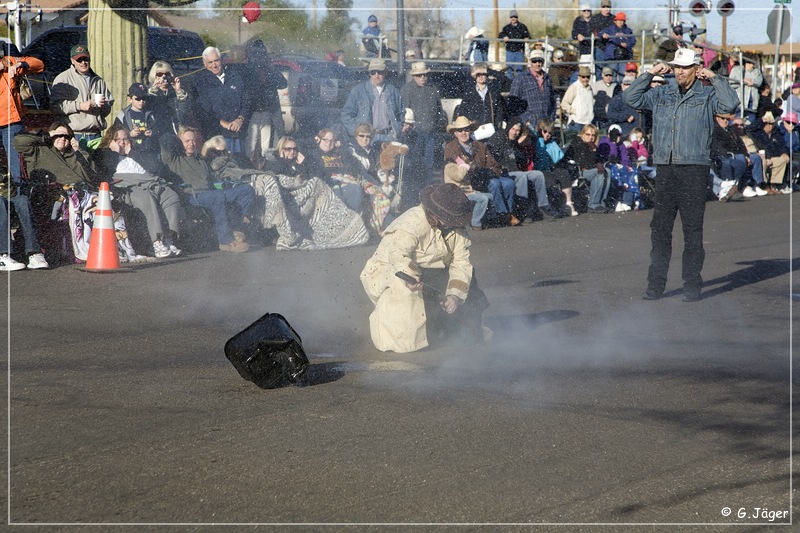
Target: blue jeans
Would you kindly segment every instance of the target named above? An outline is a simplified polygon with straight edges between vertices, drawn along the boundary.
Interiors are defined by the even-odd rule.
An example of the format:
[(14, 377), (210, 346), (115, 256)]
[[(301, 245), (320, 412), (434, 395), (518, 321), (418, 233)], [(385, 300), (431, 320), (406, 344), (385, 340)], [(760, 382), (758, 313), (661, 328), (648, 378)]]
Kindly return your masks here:
[(475, 203), (472, 216), (471, 225), (474, 227), (480, 228), (482, 224), (482, 220), (488, 208), (488, 204), (491, 198), (490, 194), (476, 191), (467, 195), (467, 198)]
[(761, 157), (758, 153), (750, 153), (749, 156), (752, 167), (752, 177), (756, 184), (758, 185), (762, 184), (764, 180), (763, 165), (763, 161)]
[(491, 179), (488, 184), (488, 192), (491, 196), (492, 202), (497, 213), (507, 213), (513, 211), (513, 199), (516, 188), (514, 180), (508, 177), (503, 176), (498, 178)]
[(511, 62), (516, 62), (525, 63), (525, 56), (524, 51), (517, 51), (519, 52), (506, 51), (506, 62), (508, 66), (508, 69), (506, 74), (509, 79), (514, 79), (516, 75), (522, 72), (525, 68), (525, 64), (516, 64), (512, 65)]
[(719, 176), (723, 181), (735, 180), (737, 188), (742, 189), (745, 187), (748, 180), (747, 175), (747, 163), (744, 154), (736, 154), (733, 158), (727, 157), (720, 159)]
[(421, 159), (422, 164), (427, 173), (428, 177), (433, 170), (435, 162), (436, 138), (436, 131), (425, 131), (417, 129), (416, 133), (417, 135), (416, 144), (416, 148)]
[(533, 170), (529, 171), (517, 171), (509, 172), (509, 175), (514, 179), (516, 187), (516, 195), (524, 198), (528, 198), (528, 183), (532, 184), (536, 193), (538, 207), (545, 207), (549, 205), (549, 200), (547, 196), (546, 184), (544, 174), (540, 171)]
[(606, 179), (605, 174), (601, 173), (595, 168), (589, 168), (591, 169), (581, 170), (581, 177), (590, 183), (590, 188), (588, 202), (588, 207), (593, 208), (602, 207), (605, 199), (607, 197), (610, 186), (610, 180)]
[(233, 224), (229, 221), (227, 209), (228, 204), (234, 204), (240, 211), (243, 218), (249, 216), (251, 205), (255, 198), (255, 191), (250, 185), (242, 184), (228, 189), (200, 191), (190, 196), (189, 204), (210, 209), (214, 221), (219, 245), (230, 244), (233, 240), (233, 230), (240, 227), (241, 223)]
[(23, 126), (20, 122), (0, 127), (0, 133), (7, 158), (7, 167), (15, 183), (19, 184), (21, 177), (21, 168), (19, 159), (19, 155), (13, 145), (12, 138), (18, 133), (24, 130)]
[(42, 250), (32, 220), (32, 211), (29, 199), (26, 195), (17, 195), (9, 200), (0, 196), (0, 254), (10, 254), (10, 236), (7, 230), (9, 226), (9, 213), (7, 203), (10, 201), (14, 208), (20, 222), (20, 226), (24, 238), (26, 254), (40, 253)]

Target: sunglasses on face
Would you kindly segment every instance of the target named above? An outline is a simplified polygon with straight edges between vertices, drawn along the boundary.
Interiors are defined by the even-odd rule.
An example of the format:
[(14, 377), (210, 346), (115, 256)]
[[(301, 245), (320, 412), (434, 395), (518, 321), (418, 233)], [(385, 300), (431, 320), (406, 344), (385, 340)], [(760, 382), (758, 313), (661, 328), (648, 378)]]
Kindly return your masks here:
[(422, 74), (414, 74), (413, 77), (426, 77), (429, 75), (426, 73)]
[(372, 135), (368, 134), (358, 134), (356, 135), (360, 138), (364, 138), (371, 139), (372, 137)]
[(82, 57), (74, 60), (78, 63), (86, 63), (90, 62), (90, 58), (86, 57)]
[(469, 128), (459, 128), (454, 130), (455, 132), (456, 133), (469, 132), (472, 130)]
[(589, 79), (590, 77), (591, 76), (580, 75), (579, 78), (584, 79)]
[(56, 134), (51, 136), (53, 140), (60, 139), (70, 140), (73, 137), (69, 134)]
[(614, 75), (610, 73), (609, 73), (603, 74), (604, 77), (610, 77)]
[(287, 152), (295, 152), (297, 151), (297, 147), (295, 146), (291, 146), (293, 147), (284, 147), (284, 149), (283, 150)]
[(384, 75), (384, 71), (378, 70), (370, 70), (369, 73), (371, 75)]
[(482, 72), (480, 72), (475, 74), (476, 77), (481, 76), (488, 76), (488, 73)]
[(544, 60), (540, 58), (535, 58), (530, 60), (531, 63), (544, 63)]
[(145, 101), (146, 99), (147, 98), (142, 98), (135, 96), (131, 96), (131, 98), (135, 101)]

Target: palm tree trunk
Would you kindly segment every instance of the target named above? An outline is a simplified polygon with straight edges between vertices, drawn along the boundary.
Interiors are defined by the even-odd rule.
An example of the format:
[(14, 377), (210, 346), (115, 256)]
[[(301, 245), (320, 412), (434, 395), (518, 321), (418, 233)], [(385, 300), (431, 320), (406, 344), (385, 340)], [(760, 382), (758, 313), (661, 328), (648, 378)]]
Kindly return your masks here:
[(88, 37), (88, 46), (92, 59), (92, 69), (105, 80), (115, 98), (115, 103), (111, 116), (115, 116), (127, 103), (127, 90), (131, 83), (146, 81), (146, 68), (148, 63), (147, 50), (147, 35), (146, 0), (89, 0)]

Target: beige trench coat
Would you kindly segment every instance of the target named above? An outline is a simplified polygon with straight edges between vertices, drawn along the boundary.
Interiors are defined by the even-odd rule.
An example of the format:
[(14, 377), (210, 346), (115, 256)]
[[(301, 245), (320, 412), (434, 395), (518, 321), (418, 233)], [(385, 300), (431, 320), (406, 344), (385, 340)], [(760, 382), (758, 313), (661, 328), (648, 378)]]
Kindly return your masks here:
[(440, 230), (430, 227), (421, 205), (408, 210), (388, 226), (379, 246), (362, 271), (360, 278), (367, 294), (375, 305), (375, 309), (370, 316), (370, 328), (372, 340), (378, 350), (402, 353), (412, 352), (428, 346), (426, 331), (426, 318), (422, 292), (411, 292), (404, 282), (395, 276), (395, 272), (400, 271), (413, 276), (418, 275), (420, 268), (431, 268), (448, 269), (449, 279), (445, 293), (466, 300), (473, 273), (469, 255), (470, 240), (464, 229), (454, 230), (445, 237)]

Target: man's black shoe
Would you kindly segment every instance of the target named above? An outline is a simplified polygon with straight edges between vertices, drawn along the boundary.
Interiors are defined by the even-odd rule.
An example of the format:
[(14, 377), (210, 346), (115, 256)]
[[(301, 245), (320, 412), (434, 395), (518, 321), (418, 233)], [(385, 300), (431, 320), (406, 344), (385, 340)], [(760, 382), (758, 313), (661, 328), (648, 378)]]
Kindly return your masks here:
[(647, 289), (645, 293), (642, 295), (642, 299), (647, 300), (658, 300), (662, 298), (663, 294), (663, 292), (659, 292), (655, 290), (651, 289)]
[(687, 302), (695, 302), (701, 300), (701, 291), (698, 289), (684, 289), (683, 298), (682, 296), (682, 301)]
[(605, 214), (609, 212), (608, 208), (604, 206), (599, 206), (597, 207), (591, 207), (586, 210), (590, 213), (601, 214)]
[(541, 206), (540, 210), (546, 217), (552, 220), (563, 218), (565, 216), (563, 213), (549, 205), (546, 206), (542, 207)]

